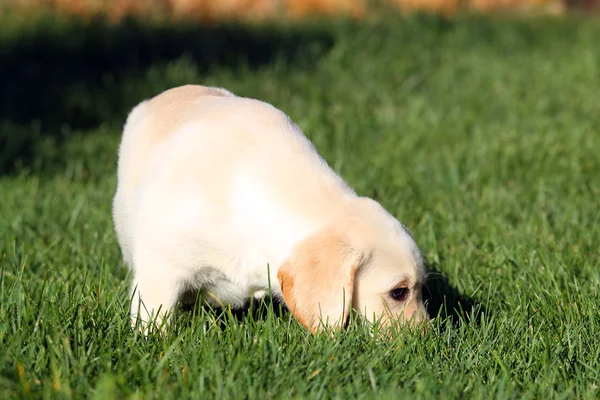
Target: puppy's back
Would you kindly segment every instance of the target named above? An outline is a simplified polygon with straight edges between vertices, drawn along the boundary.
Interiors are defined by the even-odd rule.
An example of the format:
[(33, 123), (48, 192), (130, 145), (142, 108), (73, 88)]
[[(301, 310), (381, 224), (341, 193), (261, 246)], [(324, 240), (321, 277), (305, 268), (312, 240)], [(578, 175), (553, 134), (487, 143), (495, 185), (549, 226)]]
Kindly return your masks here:
[(122, 142), (119, 152), (118, 176), (120, 186), (135, 186), (141, 171), (146, 163), (151, 152), (156, 146), (176, 132), (178, 128), (190, 118), (190, 109), (199, 102), (206, 101), (216, 97), (236, 97), (231, 93), (224, 89), (194, 85), (186, 85), (165, 91), (158, 95), (137, 105), (130, 113), (124, 126)]
[(131, 223), (130, 210), (132, 206), (131, 201), (133, 194), (145, 169), (152, 152), (158, 145), (176, 132), (178, 126), (184, 123), (191, 107), (197, 102), (217, 97), (235, 97), (232, 93), (224, 89), (194, 85), (187, 85), (167, 90), (152, 98), (142, 102), (132, 109), (127, 118), (123, 131), (122, 139), (119, 151), (119, 158), (117, 175), (118, 179), (118, 186), (113, 202), (113, 215), (115, 223), (115, 227), (126, 261), (130, 264), (131, 231), (128, 227)]
[(117, 232), (125, 248), (132, 241), (131, 228), (139, 219), (132, 216), (139, 207), (135, 202), (135, 196), (143, 185), (143, 193), (152, 188), (154, 193), (167, 201), (192, 194), (206, 201), (208, 195), (216, 208), (210, 214), (215, 216), (235, 214), (234, 210), (224, 210), (231, 199), (245, 199), (237, 214), (260, 215), (266, 200), (295, 215), (311, 215), (338, 206), (341, 198), (355, 194), (339, 176), (330, 169), (298, 127), (281, 111), (269, 104), (257, 100), (235, 96), (226, 90), (191, 85), (172, 89), (142, 103), (133, 109), (126, 122), (119, 154), (118, 187), (114, 202), (114, 215)]
[[(299, 128), (281, 111), (269, 104), (258, 100), (236, 96), (223, 89), (192, 85), (188, 85), (168, 90), (136, 106), (130, 114), (125, 125), (119, 156), (118, 176), (119, 186), (127, 199), (137, 188), (142, 176), (160, 153), (161, 165), (175, 168), (174, 163), (183, 163), (184, 153), (194, 153), (187, 158), (187, 166), (194, 164), (200, 171), (202, 165), (214, 171), (219, 164), (232, 168), (236, 164), (245, 162), (256, 170), (261, 169), (275, 182), (278, 174), (282, 181), (291, 182), (312, 175), (320, 177), (311, 181), (319, 186), (346, 187), (345, 183), (331, 171)], [(177, 151), (165, 152), (165, 144), (181, 143)], [(176, 160), (164, 160), (167, 153), (176, 155)]]

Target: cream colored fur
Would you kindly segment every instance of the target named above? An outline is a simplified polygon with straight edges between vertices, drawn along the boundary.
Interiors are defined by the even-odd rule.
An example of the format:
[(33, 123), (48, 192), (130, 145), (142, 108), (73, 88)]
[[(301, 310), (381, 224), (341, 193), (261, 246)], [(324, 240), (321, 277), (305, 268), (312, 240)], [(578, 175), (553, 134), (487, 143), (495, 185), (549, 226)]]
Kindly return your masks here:
[[(418, 248), (407, 230), (375, 201), (358, 196), (326, 163), (296, 125), (282, 112), (266, 103), (236, 96), (223, 89), (189, 85), (169, 90), (136, 106), (127, 119), (119, 152), (118, 183), (113, 212), (115, 227), (125, 261), (134, 270), (132, 317), (139, 317), (146, 323), (153, 314), (160, 321), (171, 311), (182, 293), (190, 288), (200, 290), (208, 302), (221, 305), (241, 306), (255, 292), (263, 293), (270, 286), (274, 295), (282, 298), (298, 321), (313, 332), (324, 327), (342, 327), (347, 321), (349, 309), (355, 308), (370, 321), (380, 319), (384, 324), (409, 318), (419, 322), (427, 317), (420, 297), (425, 272)], [(403, 301), (393, 300), (390, 290), (406, 286), (408, 295)]]

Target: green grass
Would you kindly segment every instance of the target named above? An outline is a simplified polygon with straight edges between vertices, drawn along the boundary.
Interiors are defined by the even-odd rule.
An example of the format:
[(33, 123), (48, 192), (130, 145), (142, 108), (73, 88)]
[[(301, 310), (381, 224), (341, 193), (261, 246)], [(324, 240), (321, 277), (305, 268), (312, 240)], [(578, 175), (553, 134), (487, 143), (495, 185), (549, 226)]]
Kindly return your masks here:
[[(600, 23), (592, 21), (509, 20), (463, 17), (454, 22), (422, 17), (403, 20), (393, 17), (358, 24), (340, 21), (289, 27), (242, 27), (146, 26), (132, 22), (113, 27), (97, 22), (89, 24), (48, 18), (0, 22), (0, 398), (286, 398), (292, 396), (304, 398), (598, 398), (600, 394), (600, 45)], [(273, 103), (296, 121), (334, 168), (362, 195), (373, 196), (412, 230), (432, 269), (430, 309), (436, 317), (435, 328), (423, 337), (407, 332), (392, 343), (373, 338), (357, 325), (333, 337), (311, 336), (287, 313), (267, 304), (258, 312), (241, 315), (205, 309), (180, 314), (177, 325), (164, 337), (143, 338), (130, 329), (128, 314), (129, 275), (122, 262), (110, 218), (111, 199), (115, 189), (115, 164), (121, 126), (132, 104), (167, 88), (186, 83), (212, 84)]]

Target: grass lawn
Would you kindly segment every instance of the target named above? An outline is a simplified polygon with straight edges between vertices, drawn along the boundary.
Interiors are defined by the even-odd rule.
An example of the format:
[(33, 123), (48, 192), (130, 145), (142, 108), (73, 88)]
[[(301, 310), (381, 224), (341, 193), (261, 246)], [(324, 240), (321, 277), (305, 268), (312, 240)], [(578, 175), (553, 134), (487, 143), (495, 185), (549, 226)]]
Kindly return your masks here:
[[(383, 17), (360, 24), (340, 21), (280, 27), (201, 27), (183, 24), (149, 26), (130, 21), (113, 27), (101, 23), (8, 17), (0, 23), (0, 399), (13, 398), (289, 398), (598, 398), (600, 394), (600, 22), (567, 20), (497, 20), (467, 16), (451, 22), (436, 18)], [(429, 300), (436, 327), (423, 337), (407, 332), (392, 343), (371, 337), (358, 324), (334, 337), (310, 336), (289, 314), (270, 304), (244, 314), (202, 309), (180, 313), (176, 326), (164, 337), (143, 338), (131, 330), (128, 317), (129, 275), (121, 260), (110, 215), (121, 126), (132, 105), (167, 88), (188, 82), (223, 86), (236, 93), (272, 102), (296, 121), (326, 159), (360, 194), (374, 197), (410, 228), (427, 258), (431, 272)]]

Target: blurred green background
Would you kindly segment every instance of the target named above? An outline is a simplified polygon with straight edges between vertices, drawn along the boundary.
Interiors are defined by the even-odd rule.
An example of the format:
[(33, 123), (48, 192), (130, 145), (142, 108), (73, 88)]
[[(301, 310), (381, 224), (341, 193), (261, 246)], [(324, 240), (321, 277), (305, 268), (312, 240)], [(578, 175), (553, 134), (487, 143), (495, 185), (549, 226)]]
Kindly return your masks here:
[[(104, 16), (33, 8), (4, 10), (0, 27), (0, 398), (349, 398), (468, 398), (598, 398), (600, 382), (599, 250), (600, 142), (600, 22), (584, 14), (550, 15), (478, 13), (402, 14), (384, 7), (362, 15), (316, 15), (256, 20)], [(222, 86), (240, 95), (267, 101), (286, 112), (302, 128), (329, 164), (361, 194), (373, 197), (410, 228), (426, 257), (431, 274), (425, 294), (436, 327), (424, 337), (407, 332), (392, 343), (376, 340), (358, 325), (334, 337), (311, 337), (289, 315), (266, 303), (259, 312), (239, 313), (201, 309), (183, 314), (167, 337), (142, 338), (130, 329), (128, 314), (129, 273), (122, 262), (109, 213), (116, 184), (116, 157), (122, 126), (132, 105), (168, 88), (189, 83)]]

